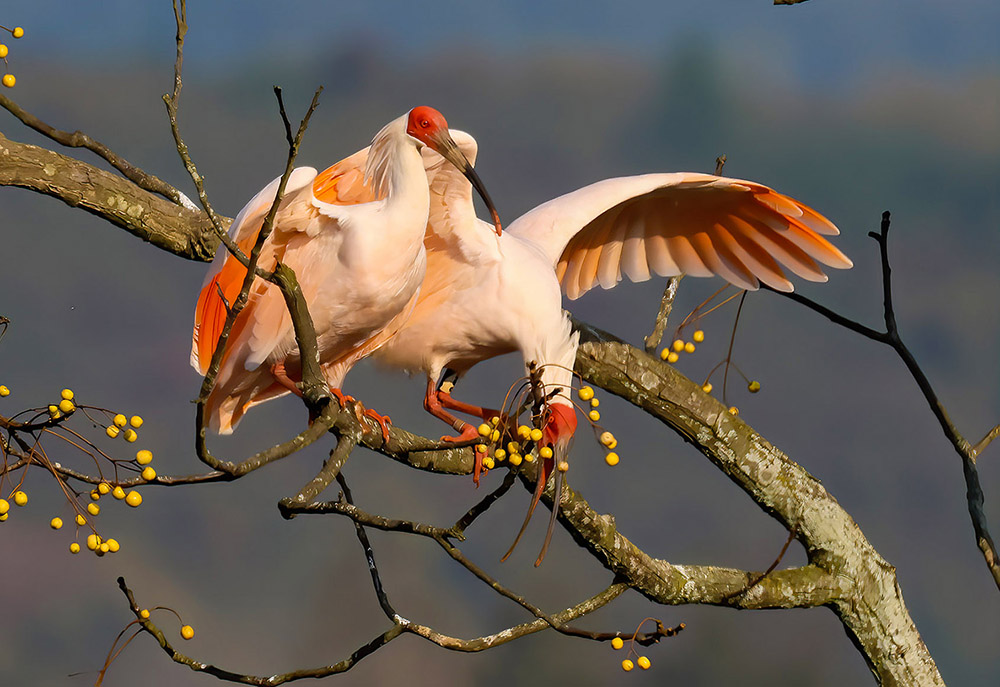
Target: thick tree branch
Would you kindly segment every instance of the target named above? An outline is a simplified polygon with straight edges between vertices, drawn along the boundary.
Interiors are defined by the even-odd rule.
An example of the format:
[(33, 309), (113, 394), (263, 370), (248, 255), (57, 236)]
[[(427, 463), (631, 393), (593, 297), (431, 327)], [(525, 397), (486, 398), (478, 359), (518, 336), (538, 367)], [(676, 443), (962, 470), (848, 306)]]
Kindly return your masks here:
[(102, 143), (92, 138), (79, 130), (72, 133), (56, 129), (25, 110), (3, 94), (0, 94), (0, 105), (29, 127), (66, 147), (86, 148), (104, 159), (135, 184), (145, 190), (159, 195), (190, 210), (197, 210), (189, 199), (177, 189), (158, 178), (133, 165)]
[[(671, 366), (592, 327), (583, 327), (576, 369), (587, 380), (634, 403), (678, 432), (751, 496), (760, 507), (789, 528), (794, 527), (811, 563), (799, 572), (774, 571), (747, 593), (729, 600), (742, 604), (764, 599), (780, 601), (787, 596), (781, 574), (795, 574), (798, 583), (814, 583), (814, 593), (832, 593), (827, 603), (838, 615), (855, 643), (865, 656), (872, 671), (882, 684), (943, 685), (943, 680), (907, 612), (892, 567), (878, 555), (851, 518), (817, 480)], [(639, 590), (661, 603), (671, 603), (679, 595), (693, 602), (711, 602), (717, 582), (726, 583), (727, 575), (714, 573), (703, 582), (692, 576), (690, 568), (666, 567), (659, 561), (644, 562), (636, 555), (639, 565), (625, 566), (620, 574), (639, 570), (644, 577), (631, 579)], [(599, 516), (565, 490), (561, 510), (572, 531), (588, 532), (581, 541), (610, 566), (618, 566), (622, 553), (631, 553), (618, 534), (610, 516)], [(678, 587), (671, 582), (677, 569), (686, 580)], [(729, 575), (734, 587), (739, 575)]]
[[(142, 189), (128, 180), (94, 166), (43, 148), (10, 140), (0, 133), (0, 186), (17, 186), (56, 198), (71, 206), (93, 214), (164, 250), (190, 260), (211, 261), (219, 241), (211, 224), (203, 214), (182, 207)], [(223, 217), (223, 224), (228, 225), (229, 220)]]

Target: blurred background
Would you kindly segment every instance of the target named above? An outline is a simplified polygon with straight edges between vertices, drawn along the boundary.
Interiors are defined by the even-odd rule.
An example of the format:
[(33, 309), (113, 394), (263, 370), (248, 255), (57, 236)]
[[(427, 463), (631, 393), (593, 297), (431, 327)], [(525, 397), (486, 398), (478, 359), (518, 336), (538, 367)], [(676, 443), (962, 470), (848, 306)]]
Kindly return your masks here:
[[(738, 0), (707, 3), (516, 1), (492, 4), (448, 2), (245, 2), (191, 3), (180, 120), (184, 135), (217, 209), (229, 216), (284, 167), (285, 147), (271, 86), (281, 84), (293, 119), (302, 114), (317, 84), (326, 88), (298, 161), (322, 168), (362, 147), (384, 123), (418, 104), (431, 104), (479, 140), (479, 172), (507, 223), (542, 201), (604, 177), (656, 171), (711, 171), (719, 153), (728, 155), (725, 174), (764, 182), (821, 210), (843, 229), (837, 242), (856, 266), (802, 292), (873, 327), (882, 326), (877, 247), (867, 236), (888, 208), (896, 306), (901, 331), (961, 430), (974, 441), (1000, 420), (1000, 43), (1000, 6), (991, 1), (814, 0), (791, 8)], [(157, 616), (185, 652), (230, 670), (264, 675), (339, 661), (385, 628), (351, 523), (333, 517), (281, 520), (275, 504), (311, 478), (332, 445), (327, 441), (232, 484), (146, 489), (138, 511), (106, 503), (100, 528), (121, 542), (122, 552), (102, 558), (67, 553), (73, 527), (50, 531), (51, 516), (72, 517), (53, 481), (37, 469), (26, 477), (31, 503), (0, 526), (0, 681), (5, 685), (92, 684), (115, 635), (132, 618), (114, 580), (124, 574), (142, 606), (170, 605), (198, 632), (185, 644), (168, 615)], [(973, 539), (959, 462), (895, 354), (769, 292), (749, 295), (736, 339), (735, 360), (764, 389), (753, 397), (732, 377), (727, 400), (762, 434), (823, 481), (897, 573), (908, 608), (949, 685), (993, 685), (1000, 666), (1000, 599)], [(81, 401), (146, 418), (137, 445), (110, 440), (78, 418), (73, 425), (122, 459), (149, 447), (161, 475), (202, 471), (193, 453), (193, 404), (201, 380), (187, 365), (193, 307), (206, 267), (170, 256), (93, 217), (24, 190), (0, 188), (0, 313), (13, 321), (0, 346), (1, 413), (52, 403), (68, 385)], [(85, 131), (139, 166), (195, 195), (175, 152), (160, 96), (171, 88), (175, 30), (170, 2), (42, 3), (6, 0), (0, 24), (25, 27), (25, 37), (10, 44), (9, 69), (19, 80), (10, 97), (54, 126)], [(775, 558), (787, 534), (702, 457), (663, 426), (601, 393), (603, 424), (620, 438), (621, 465), (607, 468), (593, 441), (577, 440), (572, 484), (649, 554), (674, 562), (763, 569)], [(580, 626), (631, 632), (647, 615), (689, 626), (680, 636), (643, 651), (654, 665), (626, 676), (631, 684), (873, 684), (862, 659), (828, 609), (742, 613), (720, 608), (656, 607), (630, 592)], [(447, 652), (414, 637), (402, 637), (329, 684), (611, 684), (626, 679), (611, 648), (544, 632), (477, 656)], [(400, 614), (454, 636), (474, 637), (526, 620), (526, 613), (479, 584), (428, 541), (373, 531), (371, 537), (388, 592)], [(611, 576), (558, 530), (543, 567), (532, 567), (548, 515), (537, 518), (512, 559), (499, 565), (530, 499), (516, 490), (474, 526), (463, 550), (514, 589), (552, 612), (604, 589)], [(426, 476), (359, 449), (344, 470), (361, 507), (390, 516), (448, 525), (502, 478), (496, 470), (477, 492), (469, 479)], [(577, 315), (639, 344), (652, 326), (664, 280), (590, 293), (567, 306)], [(363, 365), (350, 374), (345, 388), (407, 429), (438, 436), (445, 428), (420, 410), (422, 381)], [(287, 398), (254, 410), (233, 438), (212, 441), (217, 455), (236, 459), (295, 434), (306, 420), (300, 403)], [(111, 667), (105, 685), (210, 685), (217, 681), (171, 663), (150, 638), (143, 635)], [(478, 367), (459, 388), (463, 399), (495, 405), (521, 368), (512, 356)], [(734, 314), (731, 307), (704, 321), (707, 341), (677, 366), (699, 382), (724, 355)], [(1000, 532), (1000, 471), (993, 446), (980, 463), (990, 522)], [(719, 286), (712, 279), (683, 281), (673, 324)], [(0, 111), (0, 132), (13, 139), (54, 147)], [(85, 469), (84, 456), (49, 442), (52, 459)], [(796, 543), (783, 564), (805, 562)]]

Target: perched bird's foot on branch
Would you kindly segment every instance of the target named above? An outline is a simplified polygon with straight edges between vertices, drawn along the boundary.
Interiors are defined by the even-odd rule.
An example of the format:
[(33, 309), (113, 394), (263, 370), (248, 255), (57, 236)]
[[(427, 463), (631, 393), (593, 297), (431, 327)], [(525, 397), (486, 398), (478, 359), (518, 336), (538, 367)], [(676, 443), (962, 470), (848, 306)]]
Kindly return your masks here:
[(356, 403), (356, 399), (352, 396), (346, 395), (338, 388), (330, 387), (330, 393), (336, 398), (342, 409), (347, 407), (350, 404)]
[(303, 394), (297, 383), (288, 376), (284, 362), (277, 362), (271, 366), (270, 371), (275, 380), (280, 384), (296, 395), (301, 397)]
[(384, 444), (388, 444), (389, 440), (389, 432), (388, 425), (392, 424), (391, 418), (389, 416), (381, 414), (372, 409), (369, 408), (364, 410), (363, 415), (375, 421), (380, 426)]

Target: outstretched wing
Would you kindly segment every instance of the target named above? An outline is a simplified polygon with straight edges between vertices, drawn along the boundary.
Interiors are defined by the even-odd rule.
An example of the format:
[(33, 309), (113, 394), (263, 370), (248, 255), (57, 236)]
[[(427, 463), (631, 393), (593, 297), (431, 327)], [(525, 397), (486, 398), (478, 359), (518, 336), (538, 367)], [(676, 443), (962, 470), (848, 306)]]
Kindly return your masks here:
[(827, 280), (819, 264), (835, 268), (851, 268), (852, 262), (822, 236), (840, 234), (836, 226), (808, 206), (755, 182), (695, 173), (647, 174), (603, 180), (540, 205), (511, 224), (506, 231), (538, 246), (552, 262), (567, 297), (574, 300), (598, 284), (609, 289), (625, 276), (634, 281), (644, 281), (654, 274), (670, 276), (682, 273), (698, 276), (718, 275), (743, 289), (757, 289), (762, 282), (782, 292), (794, 289), (784, 270), (811, 281)]

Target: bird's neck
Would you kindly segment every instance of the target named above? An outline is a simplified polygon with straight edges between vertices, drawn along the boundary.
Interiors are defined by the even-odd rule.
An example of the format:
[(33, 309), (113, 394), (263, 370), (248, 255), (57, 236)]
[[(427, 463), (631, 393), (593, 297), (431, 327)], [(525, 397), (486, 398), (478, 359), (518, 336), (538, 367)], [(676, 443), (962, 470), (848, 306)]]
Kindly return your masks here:
[(386, 125), (374, 138), (368, 156), (365, 172), (365, 177), (372, 186), (376, 198), (396, 201), (427, 196), (427, 179), (422, 158), (414, 143), (405, 132), (405, 118), (401, 118)]
[(557, 395), (552, 398), (571, 405), (573, 372), (579, 337), (577, 333), (573, 332), (569, 318), (564, 314), (559, 324), (552, 323), (542, 331), (538, 331), (531, 344), (522, 347), (525, 362), (534, 361), (540, 366), (541, 378), (546, 396), (554, 391)]

